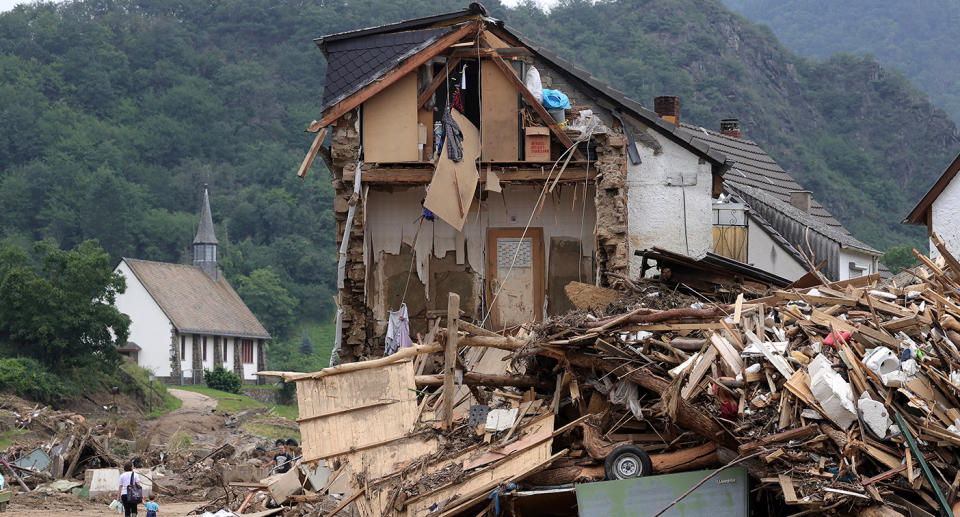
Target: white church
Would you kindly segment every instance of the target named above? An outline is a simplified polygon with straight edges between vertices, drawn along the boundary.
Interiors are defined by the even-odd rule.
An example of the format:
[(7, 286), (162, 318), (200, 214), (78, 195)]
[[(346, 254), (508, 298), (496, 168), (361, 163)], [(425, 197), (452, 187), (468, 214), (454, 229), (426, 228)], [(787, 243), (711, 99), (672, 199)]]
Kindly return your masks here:
[(157, 378), (171, 384), (197, 384), (203, 382), (203, 371), (219, 365), (238, 374), (246, 382), (257, 382), (255, 372), (266, 369), (265, 344), (270, 335), (218, 270), (217, 245), (210, 208), (208, 191), (205, 185), (198, 231), (193, 241), (193, 265), (167, 263), (127, 258), (122, 259), (114, 270), (126, 278), (127, 290), (116, 299), (116, 307), (131, 318), (128, 344), (119, 351), (141, 366), (152, 371)]

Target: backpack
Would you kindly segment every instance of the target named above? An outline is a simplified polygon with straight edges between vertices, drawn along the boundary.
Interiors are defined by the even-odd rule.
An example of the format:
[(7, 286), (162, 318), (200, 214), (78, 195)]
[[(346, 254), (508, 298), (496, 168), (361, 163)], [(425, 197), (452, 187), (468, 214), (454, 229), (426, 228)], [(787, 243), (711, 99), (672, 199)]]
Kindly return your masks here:
[(130, 480), (127, 489), (127, 502), (135, 504), (141, 503), (143, 499), (142, 496), (142, 488), (135, 484), (135, 480), (136, 476), (135, 472), (131, 471)]

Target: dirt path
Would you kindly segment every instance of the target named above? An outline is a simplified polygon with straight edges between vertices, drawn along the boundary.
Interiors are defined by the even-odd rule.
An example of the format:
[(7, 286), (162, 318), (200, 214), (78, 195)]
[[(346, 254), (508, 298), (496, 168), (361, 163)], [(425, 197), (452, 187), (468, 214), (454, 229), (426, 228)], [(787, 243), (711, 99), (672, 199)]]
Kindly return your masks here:
[[(117, 513), (109, 509), (106, 504), (100, 504), (88, 502), (80, 502), (74, 504), (64, 504), (61, 509), (54, 506), (41, 509), (32, 509), (18, 508), (13, 503), (2, 516), (7, 517), (36, 517), (46, 515), (69, 515), (77, 517), (93, 517), (106, 516), (117, 517)], [(197, 507), (200, 503), (195, 502), (165, 503), (161, 499), (160, 514), (165, 517), (174, 516), (183, 516)], [(141, 505), (138, 515), (145, 515), (145, 511)]]
[(211, 397), (191, 391), (169, 388), (167, 392), (183, 401), (182, 407), (158, 418), (148, 423), (148, 433), (154, 436), (156, 441), (165, 442), (174, 434), (179, 431), (187, 432), (192, 436), (213, 432), (223, 428), (224, 418), (213, 413), (217, 406), (217, 401)]

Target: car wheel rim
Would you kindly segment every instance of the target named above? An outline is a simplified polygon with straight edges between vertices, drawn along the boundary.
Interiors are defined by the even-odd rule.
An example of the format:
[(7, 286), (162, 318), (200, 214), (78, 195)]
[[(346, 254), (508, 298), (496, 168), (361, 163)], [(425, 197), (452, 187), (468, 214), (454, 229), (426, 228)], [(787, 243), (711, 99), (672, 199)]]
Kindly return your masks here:
[(616, 466), (616, 473), (622, 478), (629, 478), (637, 476), (637, 475), (640, 470), (640, 465), (638, 459), (632, 456), (624, 456), (617, 459)]

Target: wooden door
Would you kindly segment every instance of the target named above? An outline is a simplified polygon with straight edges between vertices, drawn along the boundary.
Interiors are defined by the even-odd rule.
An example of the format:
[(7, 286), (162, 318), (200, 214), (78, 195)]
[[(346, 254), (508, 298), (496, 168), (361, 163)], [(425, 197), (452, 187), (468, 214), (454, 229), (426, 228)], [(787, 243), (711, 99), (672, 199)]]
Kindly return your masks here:
[(492, 303), (491, 322), (496, 330), (542, 319), (544, 303), (544, 253), (542, 228), (528, 228), (525, 235), (522, 228), (488, 229), (487, 254), (488, 300)]

